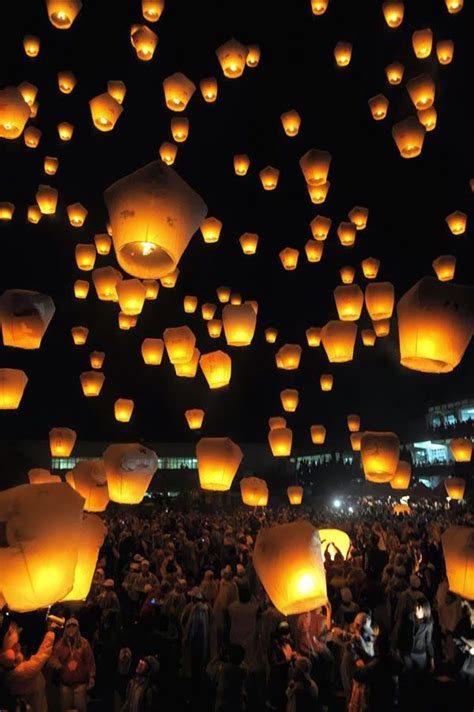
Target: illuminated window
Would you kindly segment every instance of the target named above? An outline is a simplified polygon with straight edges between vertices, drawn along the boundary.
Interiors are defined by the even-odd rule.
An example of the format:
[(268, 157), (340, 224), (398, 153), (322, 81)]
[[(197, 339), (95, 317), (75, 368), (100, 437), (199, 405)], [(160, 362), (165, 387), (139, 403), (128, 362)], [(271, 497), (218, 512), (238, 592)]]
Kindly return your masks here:
[(73, 469), (75, 465), (82, 461), (88, 460), (98, 459), (94, 457), (70, 457), (66, 458), (58, 457), (51, 457), (51, 470), (69, 470)]

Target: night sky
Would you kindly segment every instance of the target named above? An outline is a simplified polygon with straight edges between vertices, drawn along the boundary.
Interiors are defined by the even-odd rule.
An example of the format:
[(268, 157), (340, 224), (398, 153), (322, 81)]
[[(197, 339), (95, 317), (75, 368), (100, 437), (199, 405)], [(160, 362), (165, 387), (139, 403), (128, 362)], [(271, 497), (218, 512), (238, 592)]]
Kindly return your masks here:
[[(38, 352), (1, 347), (0, 366), (24, 369), (30, 378), (19, 411), (0, 412), (1, 438), (46, 438), (50, 427), (65, 425), (77, 429), (78, 439), (184, 441), (199, 437), (189, 431), (183, 413), (188, 408), (203, 407), (207, 414), (201, 436), (230, 436), (237, 442), (265, 441), (269, 416), (282, 414), (279, 392), (286, 387), (300, 390), (300, 407), (288, 419), (297, 449), (312, 452), (309, 425), (325, 423), (330, 440), (346, 434), (346, 414), (361, 413), (363, 429), (404, 431), (409, 420), (422, 416), (427, 406), (473, 395), (473, 346), (452, 375), (425, 375), (400, 366), (395, 316), (390, 333), (372, 349), (362, 346), (359, 333), (353, 363), (329, 365), (324, 350), (307, 348), (304, 330), (338, 317), (333, 297), (341, 265), (357, 266), (356, 283), (365, 288), (360, 261), (369, 255), (382, 260), (378, 280), (394, 282), (397, 299), (431, 269), (432, 260), (442, 254), (457, 255), (456, 282), (473, 284), (472, 218), (463, 236), (453, 237), (444, 220), (455, 209), (470, 214), (472, 195), (468, 180), (474, 176), (471, 89), (472, 20), (467, 5), (460, 14), (449, 15), (443, 0), (406, 2), (403, 26), (391, 30), (384, 21), (380, 2), (331, 0), (324, 16), (313, 17), (309, 0), (284, 3), (169, 0), (160, 21), (150, 26), (160, 39), (152, 62), (139, 61), (130, 42), (130, 24), (144, 23), (139, 0), (87, 0), (70, 31), (59, 31), (50, 24), (43, 0), (12, 3), (10, 21), (2, 23), (0, 88), (28, 81), (38, 86), (39, 115), (28, 122), (44, 132), (37, 150), (25, 147), (22, 137), (14, 141), (0, 140), (0, 200), (16, 204), (13, 221), (0, 223), (0, 287), (37, 290), (53, 297), (57, 310)], [(198, 231), (179, 264), (180, 276), (174, 289), (161, 288), (157, 302), (146, 302), (135, 329), (122, 332), (117, 324), (118, 305), (99, 301), (92, 286), (86, 301), (74, 299), (73, 281), (91, 277), (75, 267), (74, 248), (106, 229), (107, 214), (102, 193), (113, 182), (157, 158), (160, 143), (171, 140), (170, 113), (164, 102), (162, 79), (180, 71), (195, 82), (214, 75), (220, 84), (217, 102), (206, 105), (198, 88), (183, 115), (190, 119), (189, 139), (179, 146), (174, 168), (206, 201), (210, 214), (224, 222), (219, 243), (206, 245)], [(195, 379), (177, 378), (166, 356), (161, 367), (144, 366), (139, 348), (144, 337), (161, 337), (165, 327), (186, 324), (193, 328), (201, 354), (221, 347), (233, 356), (231, 387), (211, 392), (199, 369)], [(259, 303), (257, 329), (251, 348), (226, 348), (225, 339), (210, 339), (200, 312), (185, 316), (181, 302), (186, 294), (198, 295), (200, 302), (218, 302), (215, 291), (222, 284)], [(407, 79), (427, 71), (436, 82), (437, 128), (426, 135), (421, 157), (402, 160), (390, 133), (393, 123), (415, 113), (405, 85)], [(312, 205), (297, 161), (311, 147), (331, 152), (330, 192), (324, 205)], [(112, 132), (103, 134), (93, 127), (88, 102), (116, 78), (127, 85), (123, 112)], [(230, 37), (261, 46), (261, 63), (235, 80), (224, 79), (214, 51)], [(412, 31), (431, 26), (436, 40), (450, 38), (455, 42), (454, 60), (448, 67), (439, 65), (434, 47), (430, 59), (416, 60), (411, 44)], [(26, 221), (26, 212), (42, 182), (59, 188), (58, 212), (33, 226)], [(311, 235), (309, 223), (318, 213), (334, 221), (320, 264), (308, 264), (303, 247)], [(79, 373), (88, 370), (91, 350), (105, 350), (105, 382), (100, 398), (84, 398)], [(356, 204), (370, 208), (367, 229), (358, 233), (355, 248), (341, 247), (335, 230)], [(300, 343), (304, 348), (300, 368), (292, 372), (277, 370), (273, 354), (283, 343)], [(131, 422), (123, 425), (114, 420), (113, 403), (118, 398), (133, 398), (136, 406)], [(368, 99), (381, 92), (390, 100), (387, 119), (376, 123), (369, 112)], [(295, 108), (303, 119), (297, 138), (285, 136), (279, 114)], [(83, 229), (70, 227), (65, 206), (79, 201), (90, 211)], [(277, 190), (264, 192), (257, 172), (270, 163), (281, 171)], [(339, 40), (353, 42), (352, 62), (345, 69), (336, 66), (332, 50)], [(277, 254), (287, 245), (301, 250), (297, 270), (285, 272)], [(389, 86), (383, 68), (397, 59), (406, 66), (402, 85)], [(78, 81), (72, 95), (60, 94), (57, 85), (57, 71), (72, 70)], [(261, 236), (256, 255), (244, 257), (237, 238), (246, 231)], [(21, 41), (26, 33), (41, 37), (41, 51), (37, 59), (26, 58)], [(232, 156), (246, 152), (252, 161), (247, 177), (235, 176)], [(76, 325), (85, 325), (91, 330), (85, 347), (74, 347), (69, 329)], [(65, 120), (76, 126), (72, 142), (60, 142), (55, 126)], [(54, 178), (43, 174), (44, 155), (59, 157), (59, 170)], [(320, 392), (319, 375), (332, 372), (336, 381), (332, 393)], [(263, 331), (270, 325), (280, 329), (276, 346), (266, 344)], [(96, 267), (116, 264), (112, 255), (97, 258)], [(365, 309), (359, 327), (372, 326)]]

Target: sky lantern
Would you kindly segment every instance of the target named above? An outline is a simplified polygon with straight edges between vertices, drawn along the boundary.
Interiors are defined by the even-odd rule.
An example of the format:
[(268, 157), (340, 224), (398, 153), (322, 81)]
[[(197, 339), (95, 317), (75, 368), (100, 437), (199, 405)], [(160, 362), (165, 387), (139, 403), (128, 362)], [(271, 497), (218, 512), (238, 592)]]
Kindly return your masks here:
[(274, 605), (284, 616), (311, 611), (327, 604), (326, 579), (319, 534), (317, 530), (307, 521), (300, 520), (291, 523), (262, 528), (258, 533), (253, 556), (254, 565), (258, 576), (268, 596)]
[(371, 282), (366, 286), (365, 293), (365, 302), (367, 310), (371, 318), (374, 322), (384, 319), (388, 319), (392, 316), (395, 298), (394, 287), (391, 282)]
[(23, 43), (24, 50), (26, 55), (30, 58), (34, 58), (38, 56), (40, 49), (40, 38), (36, 36), (28, 34), (24, 36)]
[(201, 438), (196, 446), (197, 465), (200, 483), (201, 488), (205, 490), (218, 491), (229, 491), (243, 457), (242, 449), (229, 438), (225, 437), (218, 437), (216, 438)]
[(295, 485), (297, 486), (289, 486), (287, 489), (287, 494), (290, 505), (294, 506), (301, 505), (303, 498), (304, 492), (303, 487)]
[(30, 119), (31, 118), (36, 118), (39, 110), (39, 103), (37, 100), (32, 104), (31, 109)]
[(290, 271), (295, 270), (297, 266), (298, 262), (299, 255), (299, 251), (295, 248), (285, 247), (279, 254), (280, 259), (283, 266), (285, 270)]
[(283, 408), (287, 412), (295, 412), (298, 406), (299, 400), (299, 394), (298, 390), (294, 389), (285, 389), (280, 392), (280, 397)]
[(216, 389), (224, 387), (228, 385), (230, 381), (232, 372), (232, 361), (230, 356), (226, 353), (222, 351), (215, 351), (201, 355), (199, 363), (210, 389)]
[(441, 536), (442, 547), (446, 570), (449, 586), (449, 590), (458, 595), (463, 599), (471, 601), (474, 597), (474, 529), (469, 526), (450, 526)]
[(362, 432), (354, 432), (350, 434), (350, 439), (352, 450), (355, 452), (359, 452), (361, 449), (361, 445), (362, 437), (364, 433)]
[(84, 510), (88, 512), (104, 512), (109, 502), (109, 497), (104, 464), (100, 458), (93, 460), (86, 460), (78, 462), (75, 466), (66, 476), (66, 480), (71, 487), (85, 499)]
[(15, 209), (15, 205), (7, 201), (0, 202), (0, 220), (8, 221), (12, 220)]
[(123, 103), (126, 93), (127, 89), (125, 83), (120, 80), (109, 80), (107, 83), (107, 91), (110, 96), (121, 105)]
[(272, 344), (276, 342), (278, 335), (278, 329), (277, 329), (273, 327), (269, 327), (264, 330), (265, 338), (266, 342)]
[(241, 305), (242, 303), (242, 297), (240, 293), (231, 293), (230, 298), (230, 304), (236, 306)]
[(307, 184), (311, 186), (320, 186), (325, 183), (326, 183), (332, 157), (330, 153), (322, 150), (310, 149), (300, 158), (299, 163)]
[(42, 468), (33, 468), (28, 471), (28, 477), (29, 483), (35, 485), (45, 484), (60, 483), (62, 478), (56, 475), (52, 475), (49, 470)]
[(257, 67), (260, 61), (261, 55), (261, 51), (259, 45), (253, 44), (248, 46), (248, 52), (246, 60), (246, 64), (249, 68), (253, 68)]
[(349, 414), (347, 417), (347, 424), (349, 432), (353, 433), (354, 432), (358, 432), (360, 429), (360, 416), (356, 414)]
[(59, 164), (58, 158), (49, 156), (45, 156), (43, 164), (43, 169), (46, 174), (51, 176), (56, 174)]
[(453, 58), (454, 52), (454, 44), (453, 40), (447, 39), (443, 40), (439, 40), (436, 45), (436, 51), (438, 62), (442, 65), (446, 65), (451, 63)]
[(66, 30), (70, 28), (74, 22), (77, 16), (82, 8), (82, 4), (81, 0), (46, 0), (46, 6), (49, 19), (52, 25), (58, 29)]
[(120, 271), (110, 266), (106, 267), (94, 269), (92, 273), (92, 280), (99, 300), (104, 301), (118, 301), (116, 286), (119, 281), (123, 279), (123, 277)]
[(452, 234), (457, 235), (463, 234), (465, 232), (467, 223), (467, 215), (460, 211), (455, 211), (446, 217), (446, 222)]
[(83, 226), (87, 216), (88, 212), (86, 208), (80, 203), (75, 203), (67, 206), (67, 212), (70, 223), (72, 226), (78, 228)]
[(164, 340), (157, 338), (145, 338), (142, 343), (141, 347), (141, 351), (144, 362), (147, 365), (152, 365), (157, 366), (161, 364), (164, 350)]
[(412, 43), (413, 49), (417, 58), (424, 59), (430, 56), (432, 50), (433, 36), (432, 30), (428, 28), (413, 32), (412, 37)]
[(78, 243), (75, 248), (75, 257), (77, 266), (80, 270), (85, 271), (92, 271), (94, 267), (97, 254), (94, 244), (84, 244)]
[(256, 324), (256, 313), (250, 304), (245, 303), (238, 305), (227, 304), (222, 311), (222, 317), (224, 332), (228, 346), (248, 346), (252, 341), (255, 332)]
[(334, 297), (339, 318), (342, 321), (357, 321), (360, 317), (364, 303), (364, 294), (357, 284), (351, 284), (349, 285), (340, 285), (334, 289)]
[(305, 251), (308, 262), (312, 263), (316, 263), (320, 261), (322, 257), (324, 247), (324, 243), (313, 239), (309, 239), (305, 245)]
[(327, 323), (322, 330), (322, 343), (327, 355), (329, 361), (333, 363), (342, 363), (352, 360), (357, 332), (357, 327), (354, 323), (347, 321), (338, 321), (334, 320)]
[(50, 451), (52, 457), (62, 457), (69, 458), (76, 442), (77, 435), (75, 431), (66, 427), (54, 427), (49, 432)]
[(23, 82), (18, 86), (18, 90), (22, 96), (24, 101), (28, 104), (28, 106), (32, 107), (34, 103), (37, 96), (38, 88), (34, 85), (28, 82)]
[(188, 424), (190, 430), (199, 430), (202, 426), (205, 414), (205, 411), (201, 409), (189, 409), (185, 411), (185, 417)]
[(280, 174), (280, 170), (272, 166), (268, 166), (259, 171), (259, 176), (264, 190), (269, 191), (274, 190), (277, 186)]
[(369, 212), (367, 208), (359, 206), (355, 206), (348, 214), (349, 220), (355, 225), (357, 230), (362, 230), (366, 228), (368, 217)]
[(282, 113), (280, 117), (283, 128), (287, 136), (293, 137), (297, 135), (299, 131), (301, 123), (301, 118), (299, 114), (296, 110), (292, 110)]
[(310, 429), (311, 439), (313, 444), (324, 444), (326, 437), (326, 429), (324, 425), (311, 425)]
[(0, 368), (0, 410), (13, 410), (18, 409), (23, 396), (24, 391), (28, 382), (28, 378), (24, 371), (18, 369), (4, 368)]
[(448, 496), (453, 500), (457, 501), (461, 501), (464, 497), (465, 488), (466, 484), (465, 480), (461, 478), (446, 478), (444, 481), (446, 491)]
[(257, 249), (259, 238), (258, 234), (254, 233), (244, 233), (239, 239), (242, 250), (245, 255), (254, 255)]
[(42, 216), (41, 210), (40, 209), (38, 205), (32, 205), (28, 207), (27, 213), (27, 217), (28, 221), (32, 224), (36, 224), (41, 220)]
[(247, 173), (250, 165), (250, 161), (249, 157), (245, 154), (238, 154), (233, 157), (234, 170), (235, 174), (239, 176), (245, 176)]
[(150, 279), (145, 279), (142, 283), (145, 289), (145, 299), (149, 301), (153, 301), (157, 299), (159, 293), (160, 285), (156, 280)]
[(179, 268), (175, 268), (172, 272), (170, 272), (166, 275), (160, 278), (160, 282), (163, 287), (168, 288), (173, 288), (176, 284), (180, 272)]
[(325, 202), (331, 183), (328, 181), (317, 185), (313, 185), (307, 184), (307, 189), (310, 196), (311, 202), (315, 204), (321, 204)]
[(175, 144), (166, 141), (161, 144), (159, 151), (160, 157), (165, 164), (169, 166), (173, 164), (175, 160), (177, 153), (178, 148)]
[(348, 42), (338, 41), (334, 48), (334, 55), (336, 62), (339, 67), (344, 67), (348, 66), (351, 60), (352, 54), (352, 43)]
[(72, 590), (61, 601), (82, 601), (86, 599), (89, 593), (97, 564), (99, 552), (107, 532), (107, 528), (99, 517), (93, 514), (85, 514), (82, 521), (78, 549), (78, 556), (74, 576), (74, 582)]
[(136, 52), (137, 58), (143, 61), (149, 61), (152, 59), (158, 43), (158, 36), (151, 29), (144, 25), (137, 25), (132, 27), (131, 40), (133, 46)]
[(241, 495), (243, 504), (254, 507), (261, 506), (267, 506), (269, 494), (266, 481), (260, 478), (254, 477), (246, 477), (241, 479), (240, 484)]
[(400, 445), (398, 436), (392, 432), (385, 432), (365, 431), (362, 437), (361, 444), (361, 459), (365, 477), (369, 481), (379, 483), (389, 482), (395, 474), (398, 466)]
[(213, 76), (208, 78), (204, 78), (200, 80), (200, 87), (201, 93), (206, 103), (212, 103), (216, 101), (218, 92), (218, 85), (217, 81)]
[(65, 483), (52, 483), (36, 485), (23, 485), (0, 492), (0, 518), (4, 523), (5, 541), (0, 550), (0, 569), (2, 573), (2, 594), (10, 610), (24, 613), (51, 606), (70, 592), (73, 586), (80, 540), (83, 505), (83, 498)]
[(334, 382), (334, 377), (330, 374), (322, 374), (320, 377), (320, 385), (321, 391), (325, 392), (329, 392), (332, 391), (333, 386)]
[(269, 418), (268, 423), (270, 430), (272, 430), (280, 428), (285, 428), (287, 424), (287, 422), (285, 418), (280, 416), (274, 416)]
[(76, 85), (77, 81), (74, 75), (71, 71), (62, 70), (57, 73), (58, 87), (61, 93), (68, 94), (72, 92)]
[(455, 438), (450, 440), (449, 445), (450, 450), (453, 457), (456, 462), (470, 462), (471, 460), (473, 446), (470, 438), (465, 437), (463, 438)]
[(436, 128), (437, 118), (437, 113), (435, 107), (431, 106), (430, 108), (417, 110), (417, 115), (419, 122), (423, 125), (427, 132), (434, 130)]
[(268, 439), (271, 450), (274, 457), (285, 457), (291, 454), (293, 434), (291, 429), (284, 427), (278, 427), (270, 430), (268, 434)]
[(311, 231), (314, 239), (318, 241), (323, 241), (327, 239), (328, 234), (331, 227), (332, 222), (331, 218), (326, 217), (318, 215), (311, 221), (310, 225)]
[(189, 121), (186, 117), (178, 116), (174, 116), (171, 120), (171, 130), (174, 140), (179, 143), (184, 142), (188, 138), (189, 130)]
[(452, 255), (444, 255), (437, 258), (433, 261), (432, 266), (439, 280), (444, 282), (451, 281), (454, 277), (456, 266), (456, 257)]
[(74, 283), (74, 294), (75, 298), (80, 299), (86, 299), (88, 295), (90, 287), (90, 283), (86, 280), (76, 280)]
[(337, 230), (337, 232), (341, 245), (346, 247), (353, 246), (355, 242), (356, 238), (356, 233), (357, 229), (355, 225), (351, 222), (343, 222), (345, 221), (339, 223)]
[(128, 330), (135, 327), (137, 323), (137, 315), (129, 315), (119, 310), (118, 319), (118, 325), (121, 330)]
[(217, 48), (216, 53), (219, 62), (225, 77), (233, 79), (240, 77), (242, 75), (246, 65), (246, 60), (249, 53), (248, 48), (237, 40), (233, 38)]
[(313, 347), (318, 347), (321, 342), (321, 333), (322, 329), (319, 327), (309, 327), (305, 332), (306, 337), (308, 346)]
[(285, 344), (278, 350), (277, 355), (280, 364), (279, 367), (285, 370), (295, 370), (299, 368), (302, 351), (302, 347), (298, 344)]
[(74, 132), (74, 126), (68, 122), (60, 122), (57, 127), (59, 137), (61, 141), (67, 142), (71, 140)]
[(100, 371), (89, 371), (80, 373), (80, 380), (84, 396), (89, 397), (96, 397), (100, 394), (105, 378), (104, 374)]
[(401, 364), (413, 370), (434, 373), (446, 373), (452, 371), (460, 362), (474, 332), (474, 290), (470, 287), (440, 281), (431, 277), (425, 277), (404, 294), (398, 303), (397, 308)]
[(76, 346), (81, 346), (85, 344), (87, 340), (89, 332), (89, 328), (82, 326), (76, 326), (71, 328), (71, 333), (73, 341)]
[(408, 159), (416, 157), (420, 154), (423, 146), (425, 135), (425, 128), (413, 115), (406, 119), (393, 125), (392, 130), (392, 135), (402, 157)]
[(111, 131), (114, 127), (123, 110), (119, 102), (114, 99), (107, 91), (95, 97), (89, 101), (89, 105), (92, 118), (95, 127), (99, 130), (103, 132)]
[(370, 98), (368, 101), (370, 111), (374, 120), (379, 121), (385, 119), (388, 111), (389, 103), (388, 99), (382, 94), (379, 94)]
[(97, 252), (100, 255), (108, 255), (110, 252), (112, 241), (110, 237), (107, 233), (101, 233), (94, 236), (94, 241)]
[(342, 283), (346, 285), (351, 285), (355, 277), (355, 273), (356, 271), (354, 267), (348, 265), (344, 265), (346, 266), (341, 267), (339, 271)]
[(41, 130), (38, 127), (30, 126), (25, 129), (23, 136), (25, 145), (29, 148), (36, 148), (39, 144), (42, 134)]
[(29, 106), (24, 100), (19, 90), (14, 87), (7, 87), (4, 89), (0, 90), (0, 138), (11, 139), (15, 139), (20, 136), (30, 116), (31, 111)]
[(114, 411), (115, 419), (119, 422), (126, 423), (130, 421), (134, 408), (134, 401), (129, 399), (124, 399), (120, 398), (115, 401), (114, 406)]
[(390, 331), (390, 318), (384, 318), (376, 321), (372, 321), (373, 328), (376, 336), (379, 338), (384, 337), (389, 335)]
[(206, 243), (216, 243), (219, 239), (223, 224), (221, 221), (216, 218), (212, 217), (205, 218), (200, 227), (203, 238)]
[[(459, 12), (463, 9), (464, 4), (464, 0), (445, 0), (445, 2), (447, 9), (450, 14), (455, 14)], [(453, 590), (455, 589), (450, 589)]]
[(198, 298), (195, 296), (190, 295), (186, 295), (183, 299), (183, 306), (185, 313), (193, 313), (196, 311), (198, 303)]
[(219, 338), (221, 334), (223, 326), (222, 320), (218, 319), (212, 319), (207, 322), (208, 333), (211, 338)]
[(184, 363), (174, 364), (175, 371), (176, 377), (194, 378), (197, 372), (200, 356), (201, 355), (199, 349), (194, 348), (192, 356), (190, 360)]
[(6, 290), (0, 298), (0, 317), (3, 342), (4, 346), (25, 349), (39, 349), (43, 338), (55, 312), (55, 304), (50, 296), (34, 291), (13, 289)]
[(399, 62), (394, 62), (386, 66), (385, 71), (388, 80), (391, 85), (399, 85), (403, 79), (404, 71), (405, 70), (404, 65)]
[(112, 236), (116, 255), (120, 266), (134, 277), (158, 279), (165, 276), (175, 269), (193, 234), (201, 224), (207, 211), (207, 207), (202, 200), (175, 172), (160, 161), (154, 161), (121, 179), (106, 190), (104, 195), (112, 227)]
[(323, 556), (328, 555), (333, 562), (338, 551), (343, 557), (345, 561), (347, 559), (351, 546), (351, 540), (348, 534), (344, 531), (337, 529), (327, 529), (323, 528), (318, 530), (320, 539)]
[(396, 471), (394, 477), (390, 481), (390, 485), (392, 489), (399, 490), (408, 489), (410, 484), (412, 468), (411, 464), (407, 461), (399, 460)]
[(169, 359), (172, 364), (179, 364), (189, 362), (193, 355), (196, 341), (195, 335), (188, 326), (180, 326), (182, 327), (166, 328), (163, 334), (164, 342)]
[(90, 364), (93, 369), (101, 369), (103, 365), (105, 358), (105, 353), (103, 352), (97, 351), (93, 351), (90, 355)]
[(141, 4), (143, 17), (150, 22), (157, 22), (160, 18), (164, 10), (165, 6), (165, 0), (142, 0)]
[(382, 8), (385, 20), (387, 24), (390, 28), (398, 28), (402, 24), (404, 15), (404, 4), (405, 3), (393, 0), (388, 0), (382, 3)]
[(123, 504), (139, 504), (142, 500), (158, 466), (158, 458), (154, 451), (138, 443), (120, 444), (109, 445), (102, 455), (104, 463), (110, 499), (115, 502)]
[(423, 109), (430, 108), (434, 102), (436, 86), (430, 75), (426, 74), (422, 74), (409, 80), (407, 84), (407, 90), (416, 109)]
[(182, 73), (178, 72), (165, 78), (163, 82), (163, 87), (166, 105), (170, 110), (180, 112), (185, 110), (196, 89), (195, 84)]
[(139, 315), (142, 311), (146, 294), (146, 290), (142, 283), (137, 278), (118, 281), (116, 285), (116, 289), (120, 308), (126, 315)]

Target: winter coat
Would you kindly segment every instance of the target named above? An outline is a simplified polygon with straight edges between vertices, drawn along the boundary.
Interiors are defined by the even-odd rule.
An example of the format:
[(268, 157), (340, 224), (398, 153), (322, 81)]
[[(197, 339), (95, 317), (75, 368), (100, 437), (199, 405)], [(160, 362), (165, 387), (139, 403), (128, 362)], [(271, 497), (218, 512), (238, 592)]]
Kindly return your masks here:
[(80, 645), (71, 646), (65, 634), (56, 644), (50, 661), (50, 665), (58, 670), (61, 684), (68, 686), (83, 684), (88, 684), (91, 679), (95, 677), (96, 670), (94, 657), (91, 646), (87, 640), (79, 635)]
[(5, 673), (2, 682), (10, 694), (14, 696), (26, 696), (32, 695), (44, 689), (45, 685), (45, 680), (41, 671), (44, 666), (50, 657), (52, 652), (55, 638), (54, 632), (50, 631), (46, 634), (36, 654), (21, 662), (13, 669)]
[(356, 668), (353, 675), (355, 680), (367, 686), (368, 712), (392, 712), (395, 708), (397, 702), (398, 692), (398, 676), (402, 670), (402, 664), (400, 660), (392, 655), (381, 657), (376, 657), (361, 668)]

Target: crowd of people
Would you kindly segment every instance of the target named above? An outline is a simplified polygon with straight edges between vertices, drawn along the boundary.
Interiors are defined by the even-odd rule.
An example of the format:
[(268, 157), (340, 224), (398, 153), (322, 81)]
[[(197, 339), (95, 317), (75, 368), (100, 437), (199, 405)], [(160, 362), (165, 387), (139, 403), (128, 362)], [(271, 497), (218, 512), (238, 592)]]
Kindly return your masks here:
[[(440, 534), (452, 523), (472, 524), (471, 513), (464, 507), (417, 508), (411, 515), (395, 516), (387, 506), (346, 511), (306, 507), (204, 512), (161, 509), (137, 510), (133, 515), (117, 508), (107, 519), (108, 533), (101, 550), (90, 593), (83, 604), (56, 604), (45, 624), (44, 613), (19, 616), (4, 610), (0, 618), (0, 710), (151, 712), (155, 710), (201, 710), (205, 712), (372, 712), (400, 710), (441, 710), (455, 701), (456, 711), (474, 709), (474, 606), (448, 590)], [(253, 566), (252, 552), (260, 528), (307, 517), (315, 526), (344, 529), (353, 543), (346, 561), (338, 550), (324, 552), (329, 603), (326, 607), (285, 618), (266, 595)]]

